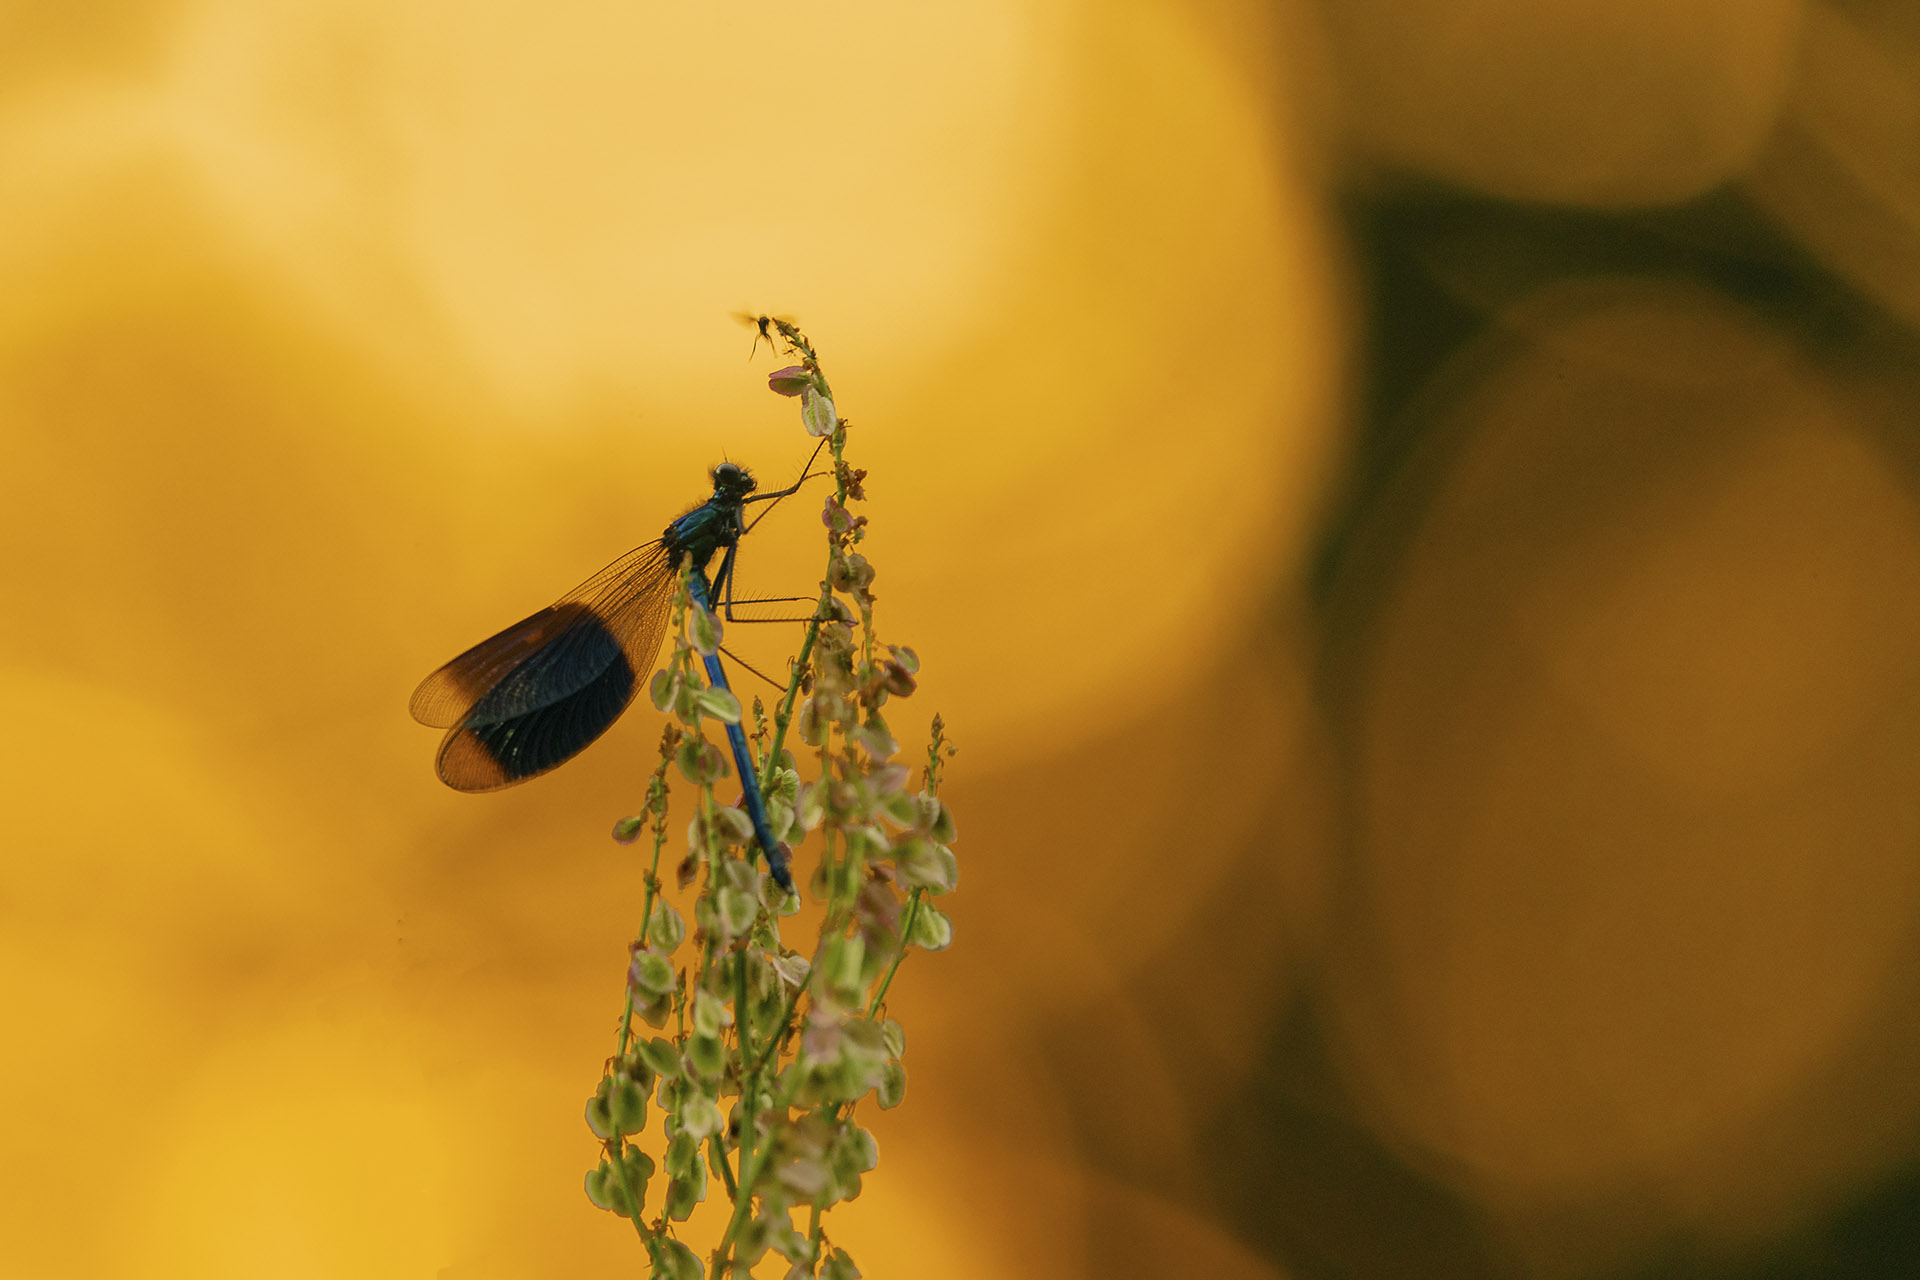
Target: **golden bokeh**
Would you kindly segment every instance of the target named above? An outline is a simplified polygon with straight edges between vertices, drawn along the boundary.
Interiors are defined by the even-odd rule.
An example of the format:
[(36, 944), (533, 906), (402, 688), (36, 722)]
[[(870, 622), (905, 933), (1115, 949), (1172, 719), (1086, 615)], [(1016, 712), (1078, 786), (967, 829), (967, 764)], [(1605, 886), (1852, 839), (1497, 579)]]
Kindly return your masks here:
[(1696, 0), (1681, 4), (1612, 0), (1358, 0), (1325, 7), (1354, 138), (1366, 152), (1398, 165), (1502, 197), (1604, 206), (1668, 203), (1695, 195), (1738, 174), (1768, 137), (1794, 65), (1803, 0)]
[[(1424, 512), (1372, 635), (1358, 738), (1355, 916), (1344, 938), (1340, 1006), (1359, 1074), (1396, 1128), (1461, 1166), (1485, 1195), (1531, 1229), (1576, 1205), (1632, 1195), (1663, 1206), (1620, 1230), (1651, 1231), (1670, 1213), (1745, 1237), (1754, 1207), (1797, 1213), (1883, 1165), (1885, 1127), (1920, 1111), (1913, 1082), (1864, 1106), (1845, 1060), (1862, 1045), (1901, 1035), (1895, 994), (1920, 980), (1914, 923), (1920, 918), (1919, 803), (1900, 781), (1920, 765), (1920, 503), (1883, 444), (1806, 361), (1732, 308), (1687, 289), (1608, 281), (1554, 289), (1501, 318), (1500, 350), (1465, 354), (1467, 385), (1445, 412), (1474, 427), (1449, 458), (1410, 474), (1393, 510)], [(1584, 1266), (1629, 1243), (1591, 1232), (1580, 1244)], [(1550, 1230), (1527, 1244), (1552, 1254), (1569, 1246)]]
[[(0, 686), (9, 822), (0, 859), (0, 996), (12, 1005), (0, 1271), (32, 1278), (527, 1277), (640, 1273), (639, 1243), (580, 1190), (597, 1150), (581, 1114), (609, 1049), (643, 869), (606, 831), (639, 804), (660, 721), (645, 705), (555, 776), (484, 798), (440, 787), (406, 697), (426, 671), (658, 534), (726, 457), (784, 485), (811, 448), (736, 312), (794, 314), (819, 346), (867, 482), (881, 632), (924, 658), (920, 690), (892, 724), (913, 753), (938, 710), (962, 748), (945, 788), (961, 830), (955, 947), (908, 961), (890, 998), (910, 1037), (907, 1105), (870, 1117), (882, 1163), (829, 1224), (869, 1276), (1870, 1277), (1920, 1269), (1897, 1226), (1920, 1213), (1920, 1034), (1920, 462), (1920, 25), (1887, 0), (1497, 1), (991, 0), (969, 5), (158, 1), (21, 7), (0, 24)], [(809, 504), (789, 502), (744, 544), (744, 591), (810, 592), (822, 560)], [(791, 635), (738, 626), (728, 643), (777, 669)]]

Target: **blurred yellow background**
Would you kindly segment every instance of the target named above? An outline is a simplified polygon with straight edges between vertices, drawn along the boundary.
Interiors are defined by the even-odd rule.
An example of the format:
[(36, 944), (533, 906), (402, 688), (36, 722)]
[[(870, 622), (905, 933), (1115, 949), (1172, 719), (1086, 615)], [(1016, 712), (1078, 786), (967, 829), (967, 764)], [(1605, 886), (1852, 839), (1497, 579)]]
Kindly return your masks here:
[[(0, 17), (0, 703), (9, 824), (0, 838), (0, 986), (17, 1030), (1, 1063), (0, 1274), (27, 1277), (565, 1277), (641, 1271), (632, 1231), (581, 1194), (596, 1148), (580, 1114), (611, 1042), (642, 868), (606, 831), (639, 803), (659, 720), (644, 704), (563, 772), (493, 797), (446, 791), (405, 701), (422, 674), (660, 532), (724, 455), (784, 484), (810, 447), (732, 312), (793, 313), (819, 346), (867, 483), (882, 632), (926, 662), (902, 741), (940, 710), (962, 747), (946, 792), (961, 825), (955, 947), (908, 961), (892, 1000), (910, 1035), (907, 1105), (873, 1119), (882, 1165), (829, 1225), (870, 1276), (1837, 1277), (1920, 1274), (1920, 501), (1920, 21), (1893, 1), (987, 0), (971, 5), (147, 1), (15, 7)], [(819, 527), (789, 503), (746, 544), (744, 589), (810, 592)], [(776, 668), (789, 637), (767, 627), (734, 639)]]

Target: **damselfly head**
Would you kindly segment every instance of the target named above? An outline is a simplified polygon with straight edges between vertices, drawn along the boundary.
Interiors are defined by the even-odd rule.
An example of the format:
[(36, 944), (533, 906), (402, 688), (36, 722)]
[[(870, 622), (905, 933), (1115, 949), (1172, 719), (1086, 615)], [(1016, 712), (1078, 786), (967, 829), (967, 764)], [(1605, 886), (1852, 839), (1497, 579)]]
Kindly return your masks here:
[(752, 493), (758, 485), (747, 469), (731, 462), (722, 462), (711, 469), (710, 478), (714, 488), (715, 496), (732, 500), (739, 500)]

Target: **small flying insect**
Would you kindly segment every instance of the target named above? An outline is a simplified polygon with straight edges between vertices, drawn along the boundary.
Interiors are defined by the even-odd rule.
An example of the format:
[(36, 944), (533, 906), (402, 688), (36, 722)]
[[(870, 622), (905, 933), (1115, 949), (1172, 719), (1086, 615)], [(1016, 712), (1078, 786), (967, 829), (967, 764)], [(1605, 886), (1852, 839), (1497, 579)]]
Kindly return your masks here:
[(792, 317), (736, 312), (733, 317), (744, 325), (756, 331), (749, 357), (750, 361), (757, 352), (758, 346), (763, 339), (772, 351), (778, 354), (780, 338), (790, 332), (799, 332)]
[[(747, 468), (725, 461), (711, 469), (712, 495), (670, 522), (660, 538), (622, 556), (548, 607), (479, 643), (426, 677), (411, 695), (410, 712), (419, 723), (448, 730), (436, 756), (436, 773), (446, 785), (462, 792), (491, 792), (531, 779), (562, 765), (602, 735), (627, 708), (657, 655), (672, 608), (678, 569), (684, 558), (692, 565), (691, 592), (702, 607), (713, 610), (717, 599), (729, 621), (736, 602), (732, 593), (738, 541), (752, 526), (744, 520), (747, 505), (781, 499), (797, 491), (812, 474), (779, 491), (755, 495), (757, 484)], [(792, 892), (784, 847), (773, 839), (743, 731), (737, 723), (725, 726), (744, 794), (743, 803), (776, 881)], [(712, 687), (729, 689), (718, 655), (702, 655)], [(707, 572), (716, 552), (720, 563)]]

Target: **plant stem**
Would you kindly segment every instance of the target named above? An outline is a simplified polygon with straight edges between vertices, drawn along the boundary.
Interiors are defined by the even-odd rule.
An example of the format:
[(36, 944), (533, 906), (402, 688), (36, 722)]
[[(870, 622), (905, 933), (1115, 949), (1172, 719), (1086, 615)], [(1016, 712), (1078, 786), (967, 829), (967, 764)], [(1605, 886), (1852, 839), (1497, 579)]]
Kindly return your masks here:
[[(752, 1188), (763, 1170), (767, 1153), (765, 1149), (753, 1152), (751, 1162), (746, 1158), (744, 1146), (739, 1182), (740, 1192), (734, 1203), (733, 1211), (721, 1238), (721, 1243), (715, 1254), (715, 1265), (712, 1274), (716, 1276), (724, 1275), (723, 1268), (750, 1205)], [(791, 1106), (793, 1084), (798, 1078), (799, 1072), (793, 1072), (787, 1085), (783, 1086), (773, 1101), (772, 1110), (782, 1112)]]
[[(820, 627), (831, 600), (832, 590), (829, 583), (833, 561), (839, 549), (830, 544), (827, 567), (821, 582), (821, 595), (813, 618), (809, 619), (798, 656), (791, 670), (789, 684), (776, 713), (772, 740), (762, 768), (763, 791), (772, 788), (774, 773), (790, 723), (802, 676), (816, 643)], [(836, 501), (843, 506), (846, 500), (843, 460), (845, 433), (837, 428), (828, 442), (835, 462)]]
[[(653, 811), (654, 840), (651, 864), (645, 882), (642, 919), (639, 940), (643, 947), (647, 945), (652, 910), (659, 891), (658, 866), (665, 839), (666, 793), (664, 774), (668, 761), (664, 756), (661, 765), (650, 781), (648, 799)], [(625, 1008), (621, 1021), (617, 1057), (624, 1058), (631, 1044), (634, 1007), (634, 990), (631, 981), (627, 985)]]
[(655, 1242), (653, 1235), (646, 1227), (643, 1216), (643, 1207), (629, 1179), (627, 1166), (624, 1160), (625, 1142), (623, 1138), (617, 1138), (607, 1145), (621, 1186), (632, 1209), (632, 1221), (636, 1231), (652, 1256), (654, 1252)]
[[(731, 1196), (735, 1206), (734, 1221), (740, 1221), (740, 1206), (750, 1204), (752, 1188), (749, 1171), (755, 1156), (757, 1120), (757, 1074), (749, 1065), (752, 1058), (747, 996), (746, 968), (744, 951), (736, 954), (735, 991), (735, 1022), (741, 1070), (741, 1115), (739, 1145), (741, 1168), (741, 1178), (737, 1190)], [(735, 1229), (731, 1225), (721, 1244), (722, 1251), (731, 1250)], [(722, 1274), (717, 1268), (715, 1274)]]
[(717, 1132), (708, 1139), (713, 1146), (715, 1161), (720, 1171), (722, 1183), (726, 1190), (730, 1201), (737, 1197), (736, 1184), (728, 1159), (722, 1135)]
[(899, 948), (886, 973), (876, 990), (867, 1009), (867, 1016), (872, 1019), (883, 1002), (891, 983), (907, 952), (912, 927), (924, 892), (923, 888), (916, 887), (910, 894), (907, 909), (903, 914)]
[(779, 1022), (778, 1032), (771, 1036), (754, 1063), (752, 1070), (756, 1076), (763, 1070), (788, 1032), (790, 1021), (806, 986), (804, 982), (795, 986), (784, 1007)]
[(813, 1260), (816, 1264), (820, 1257), (822, 1241), (822, 1211), (820, 1203), (817, 1198), (810, 1207), (810, 1217), (808, 1234)]
[[(802, 677), (817, 639), (820, 623), (819, 613), (824, 606), (816, 606), (815, 617), (809, 620), (797, 658), (790, 672), (789, 684), (776, 711), (773, 733), (766, 758), (762, 763), (762, 791), (772, 790), (775, 772), (792, 716)], [(826, 593), (823, 586), (823, 600)]]

